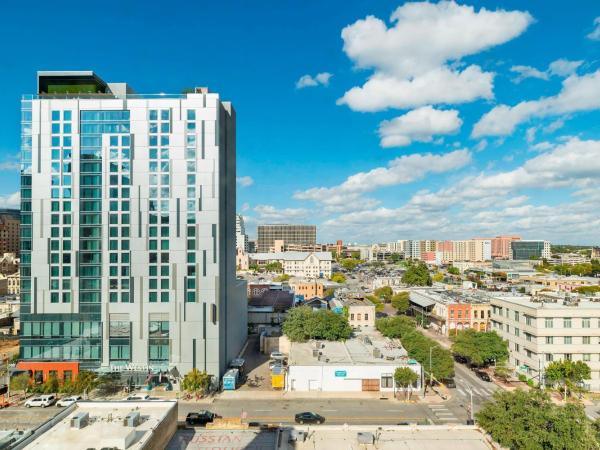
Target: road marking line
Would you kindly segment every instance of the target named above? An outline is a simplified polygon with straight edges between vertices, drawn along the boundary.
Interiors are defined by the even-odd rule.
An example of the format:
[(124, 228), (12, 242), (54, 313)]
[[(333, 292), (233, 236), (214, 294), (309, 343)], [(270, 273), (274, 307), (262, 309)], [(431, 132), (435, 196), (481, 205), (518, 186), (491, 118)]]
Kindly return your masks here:
[(465, 396), (466, 394), (467, 393), (462, 390), (463, 389), (457, 388), (457, 390), (461, 395)]
[(321, 411), (326, 412), (336, 412), (339, 410), (331, 409), (324, 409)]
[(472, 387), (472, 389), (473, 393), (474, 393), (481, 396), (482, 394), (474, 387)]
[(458, 419), (454, 417), (440, 417), (436, 419), (439, 419), (437, 420), (446, 421), (458, 421)]
[(447, 416), (451, 416), (455, 415), (451, 412), (436, 412), (435, 414), (439, 416), (443, 416), (441, 415)]
[(256, 409), (253, 411), (260, 412), (270, 412), (273, 410), (269, 409)]
[(428, 405), (429, 408), (433, 410), (434, 409), (445, 409), (447, 408), (443, 405)]
[(386, 410), (386, 412), (401, 412), (401, 410), (393, 409), (389, 410)]

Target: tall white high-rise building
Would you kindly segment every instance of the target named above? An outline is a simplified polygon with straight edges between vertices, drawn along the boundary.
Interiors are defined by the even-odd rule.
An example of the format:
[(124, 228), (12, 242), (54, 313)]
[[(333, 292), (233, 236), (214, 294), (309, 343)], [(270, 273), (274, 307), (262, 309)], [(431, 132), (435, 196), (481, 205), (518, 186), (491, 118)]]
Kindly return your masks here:
[(236, 248), (243, 251), (244, 253), (248, 253), (248, 246), (249, 248), (248, 239), (248, 235), (246, 234), (243, 216), (237, 213), (236, 218)]
[(134, 379), (160, 371), (184, 374), (194, 367), (219, 376), (242, 347), (246, 337), (245, 283), (235, 277), (236, 117), (233, 106), (205, 88), (197, 88), (183, 94), (136, 95), (125, 83), (106, 83), (92, 72), (38, 72), (38, 93), (22, 100), (22, 267), (20, 366), (35, 371), (55, 370), (58, 377), (67, 378), (82, 368), (119, 371)]

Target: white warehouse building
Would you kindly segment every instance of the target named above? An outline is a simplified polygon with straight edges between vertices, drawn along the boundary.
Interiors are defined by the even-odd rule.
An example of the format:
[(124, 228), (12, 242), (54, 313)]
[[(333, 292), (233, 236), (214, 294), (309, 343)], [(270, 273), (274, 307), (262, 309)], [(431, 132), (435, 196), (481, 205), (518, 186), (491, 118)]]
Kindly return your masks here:
[(311, 391), (340, 392), (375, 391), (393, 394), (404, 389), (394, 384), (394, 373), (397, 367), (409, 367), (418, 375), (418, 379), (411, 389), (415, 393), (422, 389), (422, 367), (414, 360), (408, 358), (405, 350), (393, 341), (373, 333), (363, 335), (344, 341), (324, 341), (301, 343), (291, 343), (286, 381), (286, 391)]

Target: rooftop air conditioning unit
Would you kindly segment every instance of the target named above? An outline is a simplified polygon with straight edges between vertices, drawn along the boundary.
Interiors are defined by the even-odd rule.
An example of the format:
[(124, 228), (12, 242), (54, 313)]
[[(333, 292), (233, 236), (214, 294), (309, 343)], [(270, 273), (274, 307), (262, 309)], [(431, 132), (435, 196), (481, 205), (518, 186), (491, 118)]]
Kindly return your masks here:
[(123, 425), (127, 427), (137, 427), (141, 422), (141, 416), (139, 412), (137, 411), (132, 411), (127, 414), (123, 420)]
[(70, 423), (71, 428), (81, 429), (87, 426), (89, 421), (89, 413), (85, 412), (79, 412), (72, 417)]
[(312, 354), (313, 357), (318, 358), (319, 356), (319, 352), (320, 354), (319, 350), (315, 349), (313, 349)]
[(290, 436), (289, 441), (292, 442), (303, 442), (305, 441), (307, 436), (307, 432), (299, 430), (296, 430), (292, 429), (290, 433)]
[(366, 444), (373, 445), (375, 440), (374, 434), (370, 432), (358, 432), (357, 435), (357, 440), (359, 444)]
[(373, 357), (376, 358), (381, 358), (381, 352), (379, 348), (374, 348), (373, 351)]

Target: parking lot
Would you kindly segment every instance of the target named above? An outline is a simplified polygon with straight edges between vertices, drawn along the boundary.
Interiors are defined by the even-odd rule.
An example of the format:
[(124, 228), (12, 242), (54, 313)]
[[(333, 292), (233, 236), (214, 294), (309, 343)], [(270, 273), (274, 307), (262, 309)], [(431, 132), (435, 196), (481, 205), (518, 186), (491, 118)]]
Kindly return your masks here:
[(248, 344), (242, 357), (245, 359), (245, 364), (247, 377), (244, 383), (238, 388), (241, 390), (257, 390), (261, 391), (268, 390), (272, 390), (271, 383), (269, 365), (269, 356), (260, 353), (259, 343), (259, 339), (258, 335), (249, 335)]
[(4, 430), (15, 429), (22, 430), (34, 428), (43, 423), (61, 411), (63, 409), (54, 405), (46, 408), (37, 407), (35, 408), (27, 408), (24, 406), (13, 406), (6, 408), (0, 410), (0, 429)]

